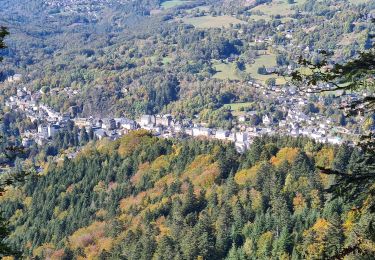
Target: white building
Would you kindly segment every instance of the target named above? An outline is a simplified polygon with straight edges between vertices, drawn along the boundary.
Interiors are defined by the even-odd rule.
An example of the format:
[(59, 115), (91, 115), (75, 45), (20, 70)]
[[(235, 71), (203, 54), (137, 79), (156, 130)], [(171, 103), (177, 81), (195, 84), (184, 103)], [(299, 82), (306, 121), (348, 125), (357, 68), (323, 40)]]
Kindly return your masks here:
[(184, 132), (184, 129), (182, 125), (178, 123), (174, 124), (173, 128), (172, 128), (175, 133), (179, 133), (182, 132), (180, 133)]
[(193, 136), (193, 128), (187, 128), (186, 130), (185, 128), (185, 133), (190, 136)]
[(342, 139), (339, 137), (328, 137), (327, 140), (327, 142), (332, 144), (339, 145), (343, 143)]
[(271, 120), (269, 116), (268, 115), (264, 115), (262, 119), (263, 124), (266, 125), (270, 125), (271, 124)]
[(32, 139), (28, 138), (23, 138), (22, 141), (22, 146), (28, 148), (26, 147), (30, 147), (34, 142)]
[(38, 128), (38, 133), (40, 137), (44, 138), (48, 138), (49, 134), (48, 136), (48, 127), (43, 125), (39, 125)]
[(290, 133), (292, 136), (298, 136), (299, 134), (299, 128), (294, 128), (296, 129), (292, 129)]
[(156, 126), (149, 124), (150, 125), (146, 125), (143, 127), (146, 131), (147, 130), (151, 132), (155, 135), (159, 135), (162, 134), (162, 128), (160, 126)]
[(52, 137), (56, 135), (58, 132), (60, 128), (58, 125), (54, 125), (50, 124), (51, 125), (48, 125), (47, 129), (48, 133), (48, 137)]
[(235, 132), (237, 133), (233, 133), (235, 134), (235, 138), (236, 142), (244, 143), (245, 142), (248, 140), (248, 134), (245, 132)]
[(172, 120), (172, 116), (169, 114), (168, 114), (161, 116), (162, 115), (157, 115), (155, 118), (155, 122), (157, 125), (166, 126), (164, 127), (169, 127), (171, 124)]
[(137, 125), (135, 121), (127, 119), (123, 120), (120, 123), (120, 127), (128, 130), (135, 130), (137, 127)]
[(235, 142), (235, 147), (237, 151), (237, 152), (242, 153), (244, 153), (248, 147), (247, 144), (246, 144), (242, 142)]
[(279, 127), (281, 128), (285, 127), (287, 123), (286, 120), (280, 120), (279, 123)]
[(11, 83), (12, 82), (17, 82), (22, 80), (22, 75), (20, 74), (14, 74), (13, 76), (9, 76), (7, 79), (7, 81)]
[(151, 115), (142, 115), (140, 119), (140, 125), (142, 126), (151, 125), (149, 124), (154, 124), (156, 123), (155, 118), (155, 116)]
[(217, 130), (215, 134), (215, 138), (222, 140), (224, 140), (228, 138), (230, 134), (230, 131), (226, 130), (218, 129), (220, 130)]
[(212, 134), (212, 130), (208, 128), (199, 127), (196, 127), (192, 128), (192, 135), (195, 136), (204, 136), (208, 137)]
[(86, 118), (75, 118), (74, 121), (75, 125), (79, 127), (79, 128), (83, 128), (83, 127), (87, 128), (87, 127), (91, 126), (91, 122)]
[(241, 122), (245, 122), (246, 120), (246, 116), (244, 115), (242, 115), (238, 117), (238, 121)]

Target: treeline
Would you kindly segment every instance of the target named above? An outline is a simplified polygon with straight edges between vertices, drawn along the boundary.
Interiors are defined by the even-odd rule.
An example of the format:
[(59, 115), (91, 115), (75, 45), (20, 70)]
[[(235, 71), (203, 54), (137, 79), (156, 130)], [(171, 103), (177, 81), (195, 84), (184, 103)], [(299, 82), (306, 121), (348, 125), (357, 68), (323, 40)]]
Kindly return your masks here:
[[(249, 151), (242, 155), (238, 154), (232, 144), (215, 141), (197, 140), (176, 141), (156, 138), (143, 131), (136, 131), (115, 142), (105, 140), (90, 144), (74, 159), (51, 162), (43, 175), (30, 177), (23, 187), (9, 190), (2, 198), (1, 209), (5, 218), (9, 220), (12, 230), (8, 243), (23, 250), (25, 257), (65, 259), (80, 258), (109, 259), (179, 259), (268, 259), (320, 259), (332, 257), (354, 244), (358, 235), (365, 239), (372, 235), (361, 232), (371, 214), (351, 210), (354, 205), (344, 203), (340, 197), (327, 196), (324, 190), (335, 182), (334, 178), (319, 173), (318, 166), (331, 168), (350, 173), (362, 155), (358, 150), (347, 146), (337, 147), (324, 146), (305, 139), (271, 137), (257, 138)], [(352, 257), (373, 257), (372, 253), (353, 252)]]

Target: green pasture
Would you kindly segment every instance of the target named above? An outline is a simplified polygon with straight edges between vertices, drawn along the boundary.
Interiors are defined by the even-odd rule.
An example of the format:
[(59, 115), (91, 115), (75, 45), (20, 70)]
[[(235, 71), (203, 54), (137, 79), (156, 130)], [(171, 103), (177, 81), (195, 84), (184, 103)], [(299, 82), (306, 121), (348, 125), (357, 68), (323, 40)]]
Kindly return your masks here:
[(185, 23), (190, 24), (198, 28), (214, 28), (229, 27), (231, 23), (232, 24), (235, 24), (244, 23), (244, 22), (231, 16), (225, 15), (223, 16), (211, 16), (191, 17), (181, 19), (185, 22)]
[(163, 9), (168, 9), (173, 8), (180, 5), (188, 3), (192, 2), (191, 1), (175, 0), (167, 0), (169, 1), (165, 1), (161, 3), (161, 7), (165, 8)]
[[(297, 5), (302, 4), (306, 2), (306, 0), (295, 0), (295, 4), (290, 4), (285, 0), (275, 0), (270, 3), (267, 3), (259, 5), (251, 10), (252, 11), (259, 11), (263, 13), (267, 16), (275, 16), (277, 15), (286, 16), (290, 15), (294, 13), (293, 7)], [(264, 19), (266, 18), (262, 16), (260, 16)], [(256, 17), (257, 16), (253, 17), (255, 19)]]
[(213, 61), (213, 63), (214, 67), (217, 72), (213, 77), (219, 79), (226, 80), (224, 79), (235, 80), (240, 80), (240, 76), (238, 74), (234, 63), (228, 62), (229, 63), (225, 63), (218, 61)]
[(258, 74), (258, 68), (263, 66), (268, 67), (272, 67), (276, 66), (276, 55), (274, 54), (265, 54), (267, 55), (262, 55), (258, 58), (257, 58), (253, 64), (249, 65), (247, 65), (246, 70), (246, 72), (250, 74), (253, 78), (259, 81), (265, 82), (267, 79), (272, 78), (276, 78), (276, 83), (279, 84), (285, 84), (286, 80), (282, 77), (280, 77), (275, 74), (268, 75), (264, 75)]

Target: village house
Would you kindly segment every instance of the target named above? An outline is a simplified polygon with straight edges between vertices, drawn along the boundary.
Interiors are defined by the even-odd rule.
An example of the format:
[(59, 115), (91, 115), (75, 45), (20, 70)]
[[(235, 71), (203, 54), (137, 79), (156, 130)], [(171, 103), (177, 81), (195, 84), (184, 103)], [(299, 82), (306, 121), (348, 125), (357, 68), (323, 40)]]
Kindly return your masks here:
[(327, 142), (335, 145), (339, 145), (343, 143), (343, 140), (339, 137), (328, 137), (327, 140)]
[(8, 82), (10, 83), (17, 82), (22, 80), (22, 75), (20, 74), (14, 74), (13, 76), (9, 76), (7, 79)]
[(270, 125), (271, 124), (271, 120), (269, 116), (268, 115), (264, 115), (262, 118), (262, 121), (264, 125)]
[(181, 124), (176, 122), (173, 126), (172, 128), (175, 133), (182, 133), (184, 132), (184, 128)]
[(282, 128), (286, 127), (287, 123), (286, 120), (280, 120), (279, 123), (279, 127)]
[(171, 124), (172, 120), (172, 116), (169, 114), (165, 115), (158, 115), (155, 117), (155, 121), (156, 125), (164, 126), (165, 127), (169, 127)]
[(60, 129), (60, 126), (55, 124), (50, 124), (47, 126), (48, 136), (48, 137), (52, 137), (56, 135)]
[(112, 118), (106, 118), (108, 119), (103, 119), (102, 121), (102, 125), (101, 127), (106, 130), (113, 130), (117, 128), (117, 126), (116, 121)]
[(70, 120), (71, 118), (70, 113), (64, 113), (59, 117), (58, 117), (60, 121), (65, 121), (66, 122)]
[(137, 123), (133, 120), (132, 120), (125, 118), (116, 118), (113, 120), (115, 120), (117, 128), (121, 128), (129, 130), (135, 130), (137, 127)]
[(146, 125), (142, 128), (151, 132), (155, 135), (159, 135), (162, 134), (162, 127), (158, 126), (154, 126), (154, 125), (149, 124), (147, 125)]
[(247, 119), (248, 118), (244, 115), (240, 115), (239, 117), (238, 115), (238, 121), (241, 122), (245, 122)]
[(86, 118), (74, 118), (73, 120), (75, 125), (80, 128), (86, 127), (84, 128), (86, 128), (91, 126), (91, 122)]
[(228, 138), (230, 134), (230, 131), (228, 130), (218, 129), (217, 131), (216, 129), (215, 138), (217, 139), (224, 140)]
[(204, 136), (208, 137), (212, 134), (212, 130), (208, 128), (200, 127), (195, 127), (193, 128), (192, 129), (192, 136)]
[(39, 136), (46, 139), (47, 137), (48, 139), (48, 127), (44, 125), (43, 126), (42, 124), (38, 126), (38, 132)]
[(142, 126), (153, 125), (156, 123), (155, 116), (153, 115), (142, 115), (140, 119), (140, 120), (139, 124)]
[(248, 136), (246, 132), (236, 132), (234, 133), (235, 137), (235, 141), (238, 142), (243, 143), (247, 141), (248, 140)]
[(102, 140), (103, 138), (107, 137), (107, 135), (106, 131), (100, 128), (98, 128), (94, 130), (94, 135), (98, 140)]
[(22, 146), (26, 148), (27, 148), (33, 145), (34, 144), (34, 140), (26, 137), (24, 138), (22, 138)]

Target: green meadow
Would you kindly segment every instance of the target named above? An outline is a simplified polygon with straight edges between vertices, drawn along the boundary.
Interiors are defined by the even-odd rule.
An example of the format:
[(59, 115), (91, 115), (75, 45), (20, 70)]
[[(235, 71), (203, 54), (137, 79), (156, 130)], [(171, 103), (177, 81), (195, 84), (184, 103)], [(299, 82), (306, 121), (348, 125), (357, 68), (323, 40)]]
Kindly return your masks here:
[(190, 3), (191, 1), (175, 0), (168, 0), (170, 1), (165, 1), (161, 3), (161, 7), (163, 7), (165, 9), (169, 9), (183, 4)]
[(182, 19), (185, 23), (190, 24), (198, 28), (214, 28), (229, 27), (231, 23), (232, 24), (235, 24), (244, 23), (244, 22), (231, 16), (225, 15), (223, 16), (208, 16), (194, 17), (184, 18)]

